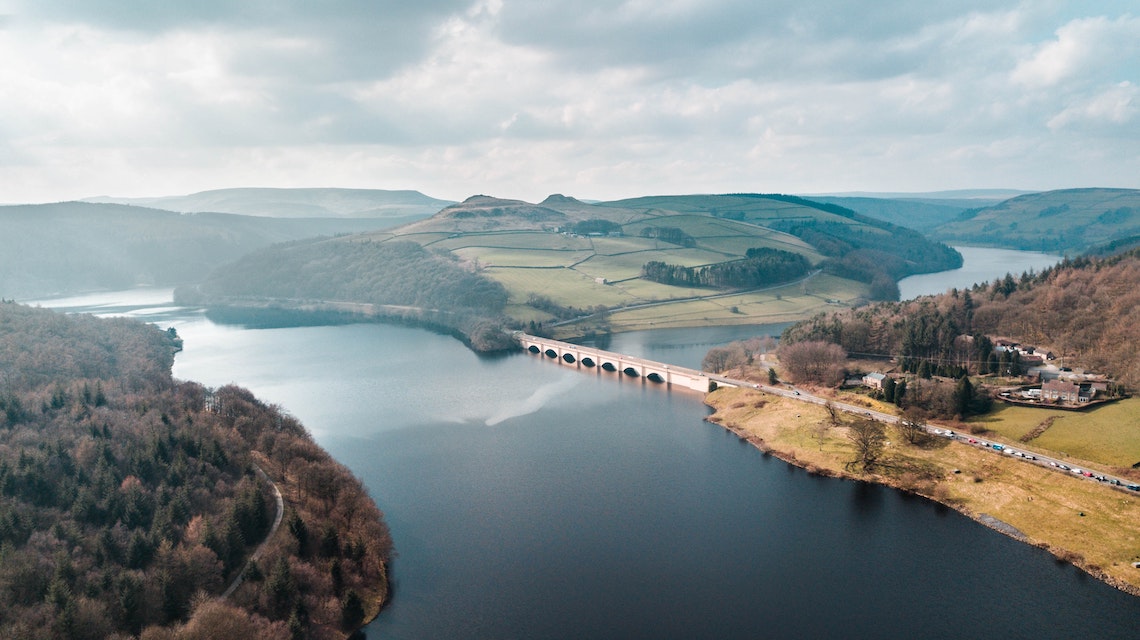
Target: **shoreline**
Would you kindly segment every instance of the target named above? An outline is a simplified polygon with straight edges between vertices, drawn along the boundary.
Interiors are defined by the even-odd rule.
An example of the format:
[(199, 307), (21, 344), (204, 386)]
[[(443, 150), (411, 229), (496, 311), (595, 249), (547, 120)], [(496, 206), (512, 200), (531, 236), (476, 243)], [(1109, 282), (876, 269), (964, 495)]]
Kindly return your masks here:
[[(750, 431), (735, 420), (734, 410), (743, 408), (740, 402), (723, 404), (718, 400), (726, 394), (718, 390), (707, 395), (704, 403), (715, 411), (705, 421), (723, 428), (762, 452), (811, 474), (851, 481), (881, 485), (926, 499), (949, 508), (994, 531), (1018, 541), (1046, 551), (1057, 560), (1068, 563), (1092, 577), (1132, 596), (1140, 597), (1140, 569), (1131, 569), (1137, 573), (1137, 582), (1133, 583), (1109, 574), (1099, 565), (1088, 560), (1083, 553), (1071, 551), (1045, 540), (1038, 539), (996, 516), (973, 509), (957, 500), (934, 495), (906, 485), (898, 479), (880, 474), (859, 474), (829, 465), (811, 461), (807, 450), (773, 444), (758, 433)], [(733, 390), (775, 399), (759, 391), (747, 389)], [(801, 425), (782, 427), (793, 432)], [(752, 405), (760, 404), (762, 409), (768, 402), (758, 401)], [(810, 419), (801, 419), (804, 424), (811, 423)], [(1101, 488), (1091, 484), (1091, 488)], [(843, 427), (830, 427), (837, 430)]]

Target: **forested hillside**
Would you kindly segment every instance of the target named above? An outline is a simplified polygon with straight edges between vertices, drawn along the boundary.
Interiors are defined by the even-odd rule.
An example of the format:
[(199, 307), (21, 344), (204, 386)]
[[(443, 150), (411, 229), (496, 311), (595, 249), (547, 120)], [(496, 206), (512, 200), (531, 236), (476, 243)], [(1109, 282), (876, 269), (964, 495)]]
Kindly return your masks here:
[(374, 305), (373, 314), (414, 319), (460, 331), (478, 345), (498, 349), (506, 336), (498, 329), (498, 321), (508, 298), (504, 286), (465, 267), (456, 260), (433, 253), (412, 242), (378, 242), (340, 238), (289, 243), (253, 253), (214, 273), (199, 287), (176, 290), (176, 300), (182, 303), (219, 306), (248, 304), (263, 300), (298, 303), (308, 301), (346, 302)]
[(374, 219), (280, 219), (222, 214), (187, 215), (135, 206), (68, 202), (52, 204), (0, 207), (0, 237), (5, 239), (4, 251), (0, 252), (0, 298), (21, 299), (100, 289), (121, 289), (141, 285), (175, 285), (193, 282), (218, 265), (233, 260), (250, 251), (281, 241), (383, 228), (393, 222)]
[[(214, 391), (170, 378), (170, 367), (179, 344), (176, 334), (135, 322), (60, 315), (7, 302), (0, 304), (0, 638), (241, 638), (341, 638), (375, 612), (387, 592), (386, 563), (392, 544), (380, 513), (357, 479), (318, 448), (298, 422), (233, 386)], [(284, 525), (272, 535), (258, 560), (247, 564), (253, 551), (271, 532), (277, 512), (274, 485), (285, 496)], [(239, 574), (246, 579), (229, 598), (217, 598)]]
[(965, 211), (954, 220), (933, 228), (930, 235), (944, 241), (1060, 253), (1067, 252), (1082, 252), (1097, 246), (1140, 235), (1140, 190), (1091, 188), (1060, 190), (1025, 195), (1010, 199), (993, 206)]
[(1134, 317), (1140, 305), (1140, 252), (1134, 250), (1116, 257), (1071, 259), (1038, 273), (1010, 274), (989, 284), (900, 303), (880, 303), (852, 310), (823, 314), (788, 328), (783, 337), (787, 343), (819, 339), (842, 345), (849, 353), (897, 356), (904, 367), (928, 362), (934, 373), (956, 376), (962, 372), (983, 373), (1004, 367), (989, 347), (986, 336), (1003, 336), (1065, 357), (1065, 362), (1110, 375), (1130, 389), (1140, 383), (1140, 325)]
[(866, 216), (909, 228), (926, 234), (940, 225), (954, 220), (965, 211), (998, 204), (1005, 198), (932, 198), (919, 196), (909, 197), (821, 196), (804, 196), (814, 202), (835, 205), (849, 209)]

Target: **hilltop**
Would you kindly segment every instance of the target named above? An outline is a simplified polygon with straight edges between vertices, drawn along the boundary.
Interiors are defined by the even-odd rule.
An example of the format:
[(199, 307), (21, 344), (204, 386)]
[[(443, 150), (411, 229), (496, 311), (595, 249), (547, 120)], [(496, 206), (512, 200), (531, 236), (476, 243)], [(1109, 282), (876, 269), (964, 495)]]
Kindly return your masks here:
[[(927, 241), (916, 232), (865, 217), (845, 209), (786, 196), (749, 195), (664, 197), (592, 204), (555, 194), (538, 204), (479, 195), (445, 208), (430, 218), (388, 230), (270, 248), (243, 262), (217, 270), (196, 290), (179, 293), (198, 303), (228, 306), (303, 305), (325, 309), (353, 309), (375, 315), (419, 316), (469, 336), (468, 325), (543, 328), (569, 334), (657, 326), (770, 322), (797, 318), (832, 304), (854, 304), (867, 298), (897, 298), (896, 280), (906, 275), (955, 267), (962, 258), (950, 248)], [(460, 278), (474, 295), (442, 297), (412, 295), (417, 291), (443, 291), (434, 277)]]
[(454, 203), (429, 197), (420, 192), (411, 190), (350, 189), (326, 188), (232, 188), (205, 191), (187, 195), (144, 198), (118, 198), (105, 196), (83, 199), (87, 202), (133, 205), (186, 213), (209, 212), (284, 218), (399, 218), (406, 223), (410, 218), (427, 217)]
[(1059, 190), (1024, 195), (990, 206), (963, 211), (956, 219), (931, 228), (931, 235), (942, 241), (1060, 253), (1065, 252), (1081, 253), (1099, 246), (1140, 235), (1140, 190), (1126, 189), (1088, 188)]

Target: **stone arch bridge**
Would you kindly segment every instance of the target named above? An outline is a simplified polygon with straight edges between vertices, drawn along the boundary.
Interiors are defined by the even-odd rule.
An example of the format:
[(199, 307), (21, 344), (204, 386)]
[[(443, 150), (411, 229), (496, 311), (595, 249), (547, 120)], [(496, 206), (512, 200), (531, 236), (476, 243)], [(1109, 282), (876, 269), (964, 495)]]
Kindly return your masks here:
[(562, 365), (601, 372), (610, 372), (647, 382), (694, 390), (706, 393), (720, 386), (736, 386), (720, 378), (712, 379), (704, 372), (622, 354), (531, 335), (516, 331), (513, 336), (523, 349)]

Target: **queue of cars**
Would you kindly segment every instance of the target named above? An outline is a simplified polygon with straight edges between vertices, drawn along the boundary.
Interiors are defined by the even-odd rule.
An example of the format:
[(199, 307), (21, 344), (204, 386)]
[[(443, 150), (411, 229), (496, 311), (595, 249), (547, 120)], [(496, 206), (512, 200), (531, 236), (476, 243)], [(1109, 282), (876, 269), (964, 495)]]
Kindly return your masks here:
[[(960, 436), (952, 430), (946, 429), (933, 428), (931, 433), (952, 439), (962, 440), (967, 443), (1028, 460), (1038, 462), (1037, 456), (1031, 453), (1017, 450), (1001, 444), (988, 442), (968, 436)], [(1116, 478), (1110, 478), (1102, 474), (1078, 468), (1074, 468), (1059, 462), (1050, 460), (1049, 465), (1060, 470), (1069, 472), (1075, 475), (1081, 476), (1114, 486), (1121, 486), (1132, 491), (1140, 492), (1140, 484), (1123, 482)], [(1044, 460), (1038, 463), (1043, 464)]]

